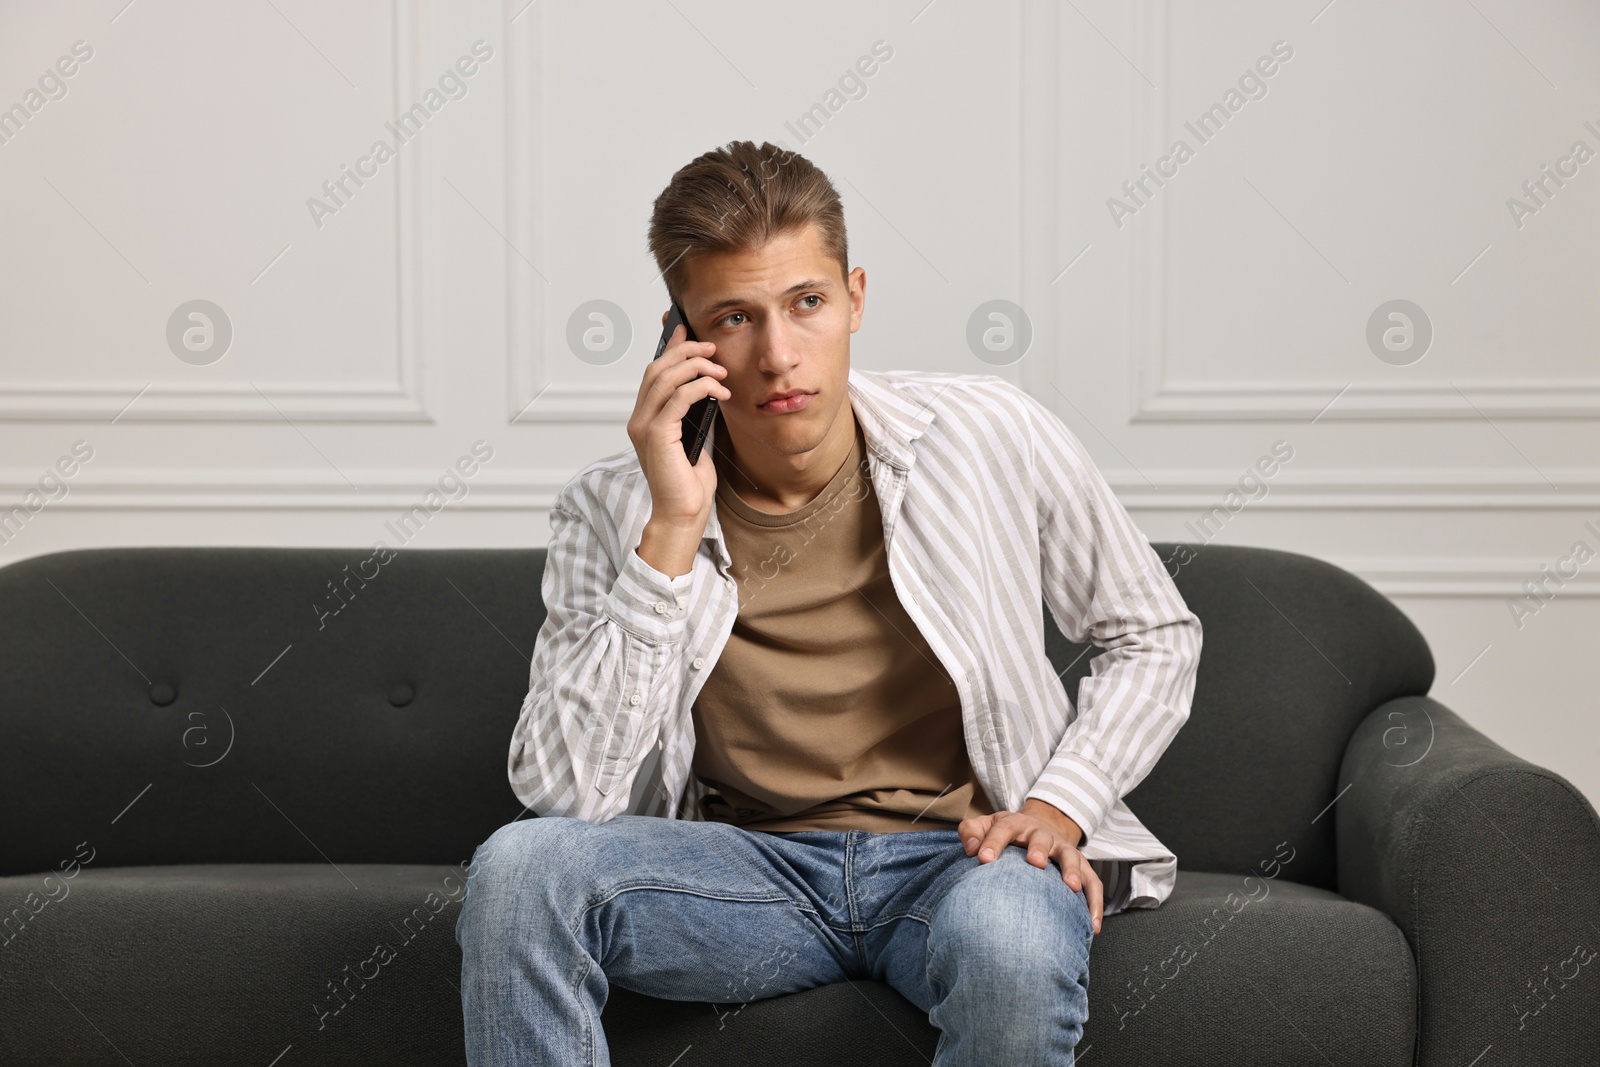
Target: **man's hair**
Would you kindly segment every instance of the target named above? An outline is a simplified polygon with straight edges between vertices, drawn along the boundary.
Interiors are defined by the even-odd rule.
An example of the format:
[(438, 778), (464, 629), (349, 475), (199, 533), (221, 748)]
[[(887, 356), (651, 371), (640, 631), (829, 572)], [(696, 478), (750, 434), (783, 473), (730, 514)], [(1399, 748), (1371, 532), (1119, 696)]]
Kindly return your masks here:
[(654, 203), (648, 237), (649, 247), (674, 302), (678, 302), (688, 282), (688, 263), (704, 255), (755, 250), (777, 235), (798, 232), (811, 224), (817, 225), (825, 250), (836, 260), (845, 279), (849, 273), (845, 224), (838, 192), (824, 173), (801, 155), (765, 142), (735, 141), (704, 154), (679, 169)]

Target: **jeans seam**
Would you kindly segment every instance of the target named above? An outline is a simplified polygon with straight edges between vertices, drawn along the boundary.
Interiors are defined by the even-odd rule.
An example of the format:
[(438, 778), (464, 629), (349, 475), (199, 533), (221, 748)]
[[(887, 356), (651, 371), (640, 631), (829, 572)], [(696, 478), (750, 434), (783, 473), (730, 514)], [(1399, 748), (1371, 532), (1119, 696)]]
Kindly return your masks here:
[[(718, 833), (712, 833), (708, 835), (709, 846), (720, 854), (729, 869), (743, 872), (753, 880), (759, 881), (769, 876), (777, 876), (776, 866), (768, 864), (765, 871), (747, 854), (734, 847), (733, 843), (725, 839)], [(798, 910), (810, 914), (820, 916), (820, 912), (808, 903), (803, 890), (792, 891), (775, 889)], [(747, 835), (759, 832), (739, 829)]]
[[(602, 895), (590, 900), (581, 911), (571, 925), (568, 932), (571, 938), (581, 941), (580, 929), (586, 920), (587, 914), (594, 908), (623, 894), (638, 889), (651, 889), (672, 892), (680, 892), (709, 899), (750, 903), (788, 903), (803, 911), (816, 912), (807, 905), (798, 905), (787, 896), (767, 897), (725, 896), (690, 887), (668, 884), (643, 883), (636, 885), (612, 886)], [(602, 1024), (595, 1017), (583, 993), (582, 984), (596, 961), (584, 952), (582, 969), (573, 983), (573, 993), (584, 1004), (585, 1060), (589, 1067), (601, 1067), (596, 1059), (595, 1040), (595, 1027)]]
[(585, 953), (582, 969), (573, 985), (573, 993), (578, 1001), (583, 1004), (585, 1050), (584, 1061), (591, 1067), (597, 1067), (594, 1030), (599, 1021), (595, 1019), (591, 1006), (583, 994), (582, 986), (594, 962), (589, 956)]
[(731, 902), (758, 903), (790, 903), (799, 910), (816, 914), (816, 910), (806, 903), (798, 902), (785, 894), (756, 896), (747, 894), (723, 894), (701, 888), (662, 881), (649, 881), (640, 883), (608, 886), (601, 895), (593, 898), (586, 904), (573, 927), (574, 935), (589, 911), (627, 892), (643, 889), (683, 893), (709, 899)]
[(921, 917), (914, 914), (914, 909), (910, 908), (893, 915), (881, 917), (869, 927), (861, 932), (868, 933), (881, 927), (895, 923), (907, 918), (912, 918), (927, 924)]

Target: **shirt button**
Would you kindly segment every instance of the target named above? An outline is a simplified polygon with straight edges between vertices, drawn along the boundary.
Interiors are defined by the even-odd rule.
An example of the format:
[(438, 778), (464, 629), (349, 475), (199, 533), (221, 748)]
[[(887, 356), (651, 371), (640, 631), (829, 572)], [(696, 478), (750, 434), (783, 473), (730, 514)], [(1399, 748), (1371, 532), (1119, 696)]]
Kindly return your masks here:
[(687, 598), (684, 596), (679, 596), (675, 599), (679, 607), (685, 606)]
[(659, 614), (667, 614), (669, 609), (665, 602), (657, 602), (654, 606), (654, 610)]
[(704, 657), (696, 657), (692, 662), (693, 669), (701, 669), (704, 665)]
[(640, 694), (635, 693), (630, 698), (630, 704), (637, 706), (640, 704), (642, 699)]

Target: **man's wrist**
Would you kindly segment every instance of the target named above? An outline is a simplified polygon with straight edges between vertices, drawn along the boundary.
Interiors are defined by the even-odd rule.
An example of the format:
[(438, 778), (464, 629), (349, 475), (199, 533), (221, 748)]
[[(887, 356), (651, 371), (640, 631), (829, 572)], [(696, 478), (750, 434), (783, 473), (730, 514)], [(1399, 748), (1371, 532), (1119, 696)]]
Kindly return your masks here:
[(652, 516), (642, 532), (640, 544), (633, 551), (654, 569), (674, 580), (691, 571), (693, 562), (704, 534), (705, 522), (676, 524), (663, 522)]
[(627, 631), (651, 645), (675, 644), (687, 627), (686, 601), (692, 579), (689, 571), (672, 578), (659, 571), (635, 551), (630, 550), (602, 608), (602, 613)]
[(1078, 847), (1084, 840), (1084, 835), (1080, 826), (1069, 816), (1054, 806), (1038, 798), (1028, 798), (1020, 809), (1021, 813), (1033, 816), (1055, 827), (1074, 847)]

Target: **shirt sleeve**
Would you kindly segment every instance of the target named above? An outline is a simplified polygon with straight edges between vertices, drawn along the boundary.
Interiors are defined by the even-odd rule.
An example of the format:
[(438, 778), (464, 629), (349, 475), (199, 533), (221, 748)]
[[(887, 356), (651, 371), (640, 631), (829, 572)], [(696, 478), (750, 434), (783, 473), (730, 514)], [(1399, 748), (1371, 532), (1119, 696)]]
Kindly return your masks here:
[(622, 548), (620, 569), (600, 531), (598, 504), (564, 491), (549, 515), (552, 531), (541, 586), (547, 616), (539, 631), (530, 666), (530, 685), (511, 739), (507, 767), (512, 788), (523, 804), (540, 816), (561, 815), (602, 823), (626, 811), (634, 781), (660, 730), (673, 679), (683, 673), (677, 650), (686, 628), (686, 602), (693, 571), (672, 579), (643, 561), (633, 545)]
[(1188, 608), (1153, 548), (1115, 496), (1076, 436), (1040, 401), (1018, 388), (1029, 415), (1044, 598), (1061, 633), (1074, 643), (1092, 643), (1106, 651), (1091, 660), (1091, 673), (1080, 684), (1076, 702), (1077, 713), (1027, 797), (1041, 799), (1067, 814), (1084, 831), (1084, 845), (1093, 838), (1114, 805), (1145, 778), (1189, 716), (1202, 640), (1201, 622)]

